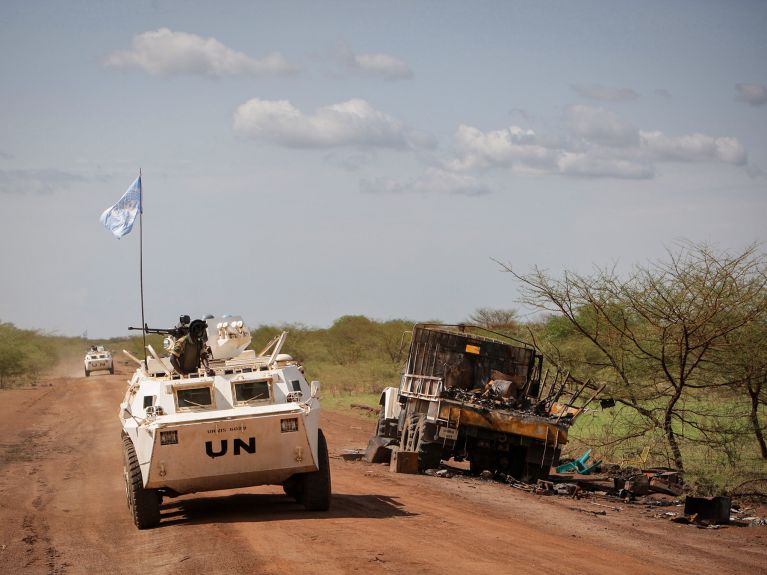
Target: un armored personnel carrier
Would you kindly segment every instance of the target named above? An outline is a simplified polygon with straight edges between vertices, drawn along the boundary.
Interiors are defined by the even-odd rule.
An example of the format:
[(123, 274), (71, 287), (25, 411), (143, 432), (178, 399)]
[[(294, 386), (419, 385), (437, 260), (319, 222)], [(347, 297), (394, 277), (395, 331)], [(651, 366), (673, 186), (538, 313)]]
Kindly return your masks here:
[(102, 346), (91, 346), (84, 358), (84, 372), (86, 377), (90, 376), (91, 372), (102, 370), (107, 371), (111, 374), (114, 374), (113, 358), (111, 352), (107, 350)]
[(260, 353), (246, 349), (251, 341), (249, 330), (238, 315), (191, 321), (183, 315), (177, 327), (169, 330), (151, 330), (145, 326), (144, 331), (167, 334), (164, 344), (169, 356), (162, 357), (149, 345), (147, 361), (140, 360), (124, 352), (140, 365), (130, 381), (118, 414), (123, 428), (124, 474), (127, 499), (136, 526), (141, 530), (159, 524), (161, 498), (197, 492), (271, 484), (282, 484), (285, 493), (304, 505), (307, 510), (327, 510), (330, 504), (331, 486), (327, 444), (320, 428), (319, 381), (307, 383), (301, 365), (282, 352), (287, 333), (274, 338)]
[(542, 357), (533, 347), (477, 326), (459, 325), (417, 324), (413, 330), (408, 360), (399, 387), (385, 388), (381, 395), (379, 420), (368, 450), (368, 459), (373, 462), (388, 447), (417, 454), (419, 469), (437, 468), (442, 460), (468, 461), (473, 474), (486, 470), (528, 480), (546, 476), (551, 465), (557, 465), (561, 449), (567, 442), (568, 430), (575, 418), (595, 396), (579, 407), (573, 406), (585, 387), (570, 395), (569, 402), (560, 401), (568, 376), (554, 378), (548, 386), (541, 376)]

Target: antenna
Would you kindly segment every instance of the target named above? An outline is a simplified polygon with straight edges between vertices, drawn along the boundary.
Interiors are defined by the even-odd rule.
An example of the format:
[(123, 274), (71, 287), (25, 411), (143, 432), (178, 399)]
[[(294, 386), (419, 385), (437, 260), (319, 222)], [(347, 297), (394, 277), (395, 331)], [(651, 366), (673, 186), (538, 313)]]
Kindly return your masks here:
[(141, 311), (141, 319), (144, 356), (144, 368), (148, 369), (147, 355), (146, 328), (144, 309), (143, 271), (143, 194), (144, 190), (142, 176), (141, 167), (139, 173), (140, 188), (139, 201), (139, 224), (140, 238), (139, 242), (140, 248), (140, 289)]

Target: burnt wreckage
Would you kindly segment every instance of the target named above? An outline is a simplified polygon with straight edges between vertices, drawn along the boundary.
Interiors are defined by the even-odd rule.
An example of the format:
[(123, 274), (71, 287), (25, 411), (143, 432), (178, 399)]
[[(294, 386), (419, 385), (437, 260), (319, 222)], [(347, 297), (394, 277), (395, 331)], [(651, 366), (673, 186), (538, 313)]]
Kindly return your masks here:
[[(414, 328), (407, 362), (399, 388), (386, 388), (380, 396), (381, 409), (375, 436), (371, 439), (368, 458), (381, 457), (382, 449), (393, 444), (398, 451), (417, 452), (419, 470), (438, 467), (441, 460), (469, 461), (472, 472), (477, 474), (485, 470), (530, 480), (548, 475), (551, 466), (557, 465), (561, 449), (567, 442), (568, 429), (596, 393), (579, 408), (573, 405), (587, 385), (582, 385), (567, 402), (560, 400), (569, 377), (556, 375), (547, 386), (548, 373), (542, 378), (543, 357), (532, 346), (477, 326), (430, 324), (417, 324)], [(478, 335), (479, 330), (491, 336)]]

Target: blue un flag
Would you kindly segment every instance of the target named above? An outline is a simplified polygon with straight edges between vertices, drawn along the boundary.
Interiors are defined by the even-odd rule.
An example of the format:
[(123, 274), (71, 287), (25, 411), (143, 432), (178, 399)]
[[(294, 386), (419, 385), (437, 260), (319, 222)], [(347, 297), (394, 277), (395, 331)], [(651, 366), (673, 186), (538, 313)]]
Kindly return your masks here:
[(141, 209), (141, 176), (139, 176), (131, 185), (117, 203), (103, 212), (99, 221), (119, 239), (131, 231), (137, 214)]

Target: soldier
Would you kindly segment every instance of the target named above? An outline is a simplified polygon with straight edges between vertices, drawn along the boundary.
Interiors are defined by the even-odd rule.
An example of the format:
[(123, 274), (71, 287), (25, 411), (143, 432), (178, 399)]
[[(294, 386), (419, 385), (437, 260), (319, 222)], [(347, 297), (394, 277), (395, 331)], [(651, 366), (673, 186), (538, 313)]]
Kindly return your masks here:
[(189, 326), (187, 333), (181, 337), (177, 339), (173, 347), (170, 351), (170, 360), (171, 364), (176, 371), (182, 375), (186, 375), (197, 371), (201, 365), (205, 367), (209, 374), (207, 346), (207, 323), (201, 320), (194, 320)]

